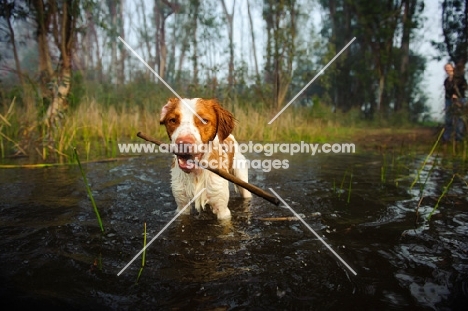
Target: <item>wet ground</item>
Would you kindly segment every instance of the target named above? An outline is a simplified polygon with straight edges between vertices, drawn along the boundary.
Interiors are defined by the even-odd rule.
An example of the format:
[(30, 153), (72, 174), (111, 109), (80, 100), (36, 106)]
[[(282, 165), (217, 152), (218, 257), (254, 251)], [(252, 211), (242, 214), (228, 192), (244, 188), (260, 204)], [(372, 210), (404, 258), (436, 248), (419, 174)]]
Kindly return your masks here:
[[(116, 276), (143, 247), (143, 227), (146, 222), (149, 241), (174, 217), (175, 206), (168, 181), (170, 160), (167, 155), (134, 157), (114, 162), (86, 164), (85, 168), (106, 232), (101, 235), (97, 220), (87, 195), (79, 169), (75, 166), (37, 169), (4, 169), (0, 171), (0, 296), (2, 304), (18, 307), (81, 310), (425, 310), (464, 310), (468, 302), (468, 218), (467, 185), (457, 177), (430, 221), (426, 219), (455, 170), (467, 181), (466, 170), (449, 163), (444, 169), (435, 168), (426, 182), (418, 218), (415, 212), (419, 199), (419, 183), (410, 191), (410, 185), (424, 157), (369, 153), (344, 155), (308, 155), (280, 156), (289, 161), (289, 168), (264, 172), (260, 169), (250, 170), (250, 182), (264, 189), (273, 188), (357, 273), (356, 277), (300, 222), (286, 217), (293, 216), (289, 210), (256, 197), (245, 202), (232, 191), (230, 206), (233, 216), (231, 222), (219, 223), (208, 210), (199, 216), (183, 214), (147, 250), (145, 267), (137, 285), (136, 281), (141, 264), (141, 256), (121, 274)], [(261, 155), (249, 154), (250, 159), (265, 159)], [(427, 171), (421, 175), (424, 181)]]

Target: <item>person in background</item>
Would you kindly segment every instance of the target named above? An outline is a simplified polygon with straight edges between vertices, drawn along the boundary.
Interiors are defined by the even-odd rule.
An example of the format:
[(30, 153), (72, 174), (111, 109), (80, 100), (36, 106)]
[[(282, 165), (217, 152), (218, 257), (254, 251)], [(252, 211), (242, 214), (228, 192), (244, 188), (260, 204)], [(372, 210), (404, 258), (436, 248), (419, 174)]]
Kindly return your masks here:
[(461, 141), (464, 136), (465, 126), (461, 116), (463, 106), (466, 105), (465, 92), (467, 88), (467, 81), (465, 80), (463, 71), (458, 67), (456, 71), (455, 68), (450, 62), (444, 66), (447, 76), (444, 81), (445, 95), (445, 130), (443, 136), (443, 141), (447, 142), (451, 140), (453, 135), (455, 135), (455, 141)]

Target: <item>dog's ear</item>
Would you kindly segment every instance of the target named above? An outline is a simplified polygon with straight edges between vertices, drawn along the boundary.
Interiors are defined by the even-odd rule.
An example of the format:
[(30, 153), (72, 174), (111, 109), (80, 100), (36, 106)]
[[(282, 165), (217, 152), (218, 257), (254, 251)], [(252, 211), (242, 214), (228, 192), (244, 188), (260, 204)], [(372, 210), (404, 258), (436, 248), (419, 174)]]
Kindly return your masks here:
[(218, 119), (217, 133), (219, 141), (222, 142), (231, 134), (234, 128), (236, 120), (235, 119), (233, 115), (227, 110), (222, 107), (217, 100), (214, 100), (215, 104), (213, 106), (216, 112)]
[(178, 101), (178, 98), (169, 98), (169, 99), (166, 105), (163, 106), (161, 111), (160, 122), (161, 125), (164, 124), (166, 116), (169, 111), (174, 108)]

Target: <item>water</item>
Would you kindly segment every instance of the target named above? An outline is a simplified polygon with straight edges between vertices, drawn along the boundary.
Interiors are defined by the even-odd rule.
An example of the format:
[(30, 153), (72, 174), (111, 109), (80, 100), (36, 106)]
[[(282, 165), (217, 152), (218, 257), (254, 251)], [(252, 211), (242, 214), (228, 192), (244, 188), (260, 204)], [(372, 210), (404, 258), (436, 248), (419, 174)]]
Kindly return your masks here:
[[(427, 184), (417, 219), (415, 209), (419, 202), (418, 190), (408, 190), (421, 158), (384, 159), (382, 155), (287, 156), (290, 168), (264, 172), (260, 169), (250, 170), (250, 182), (265, 190), (271, 187), (358, 273), (355, 277), (300, 221), (283, 218), (293, 216), (289, 210), (256, 197), (245, 202), (232, 191), (230, 206), (233, 217), (230, 222), (220, 224), (208, 210), (200, 215), (182, 215), (147, 250), (145, 267), (139, 282), (135, 284), (141, 264), (140, 257), (118, 277), (117, 273), (141, 250), (143, 243), (143, 223), (147, 225), (149, 242), (175, 214), (175, 203), (170, 190), (169, 175), (170, 158), (166, 155), (138, 157), (112, 162), (87, 164), (85, 168), (106, 232), (101, 234), (78, 168), (74, 166), (39, 169), (5, 169), (0, 171), (0, 260), (1, 298), (4, 305), (14, 305), (20, 308), (42, 307), (77, 310), (176, 310), (181, 309), (214, 310), (461, 310), (468, 302), (468, 220), (467, 185), (457, 179), (429, 223), (426, 219), (453, 172), (448, 170), (435, 170)], [(264, 159), (258, 155), (247, 155), (252, 159)]]

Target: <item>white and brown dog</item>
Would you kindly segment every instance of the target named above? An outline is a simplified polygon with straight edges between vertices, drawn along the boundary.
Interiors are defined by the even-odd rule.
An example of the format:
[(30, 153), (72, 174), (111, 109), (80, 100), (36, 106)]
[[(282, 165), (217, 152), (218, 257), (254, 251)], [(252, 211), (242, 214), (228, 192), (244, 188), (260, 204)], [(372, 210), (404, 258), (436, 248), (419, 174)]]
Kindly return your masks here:
[[(230, 218), (231, 214), (228, 208), (229, 194), (229, 182), (221, 177), (196, 165), (201, 163), (230, 173), (248, 183), (248, 169), (245, 163), (245, 158), (238, 150), (237, 142), (231, 133), (235, 124), (235, 120), (232, 114), (220, 106), (216, 99), (202, 99), (198, 98), (186, 99), (171, 98), (161, 111), (160, 124), (165, 125), (167, 133), (173, 146), (180, 146), (173, 161), (171, 172), (172, 180), (172, 191), (179, 211), (184, 208), (203, 188), (207, 188), (195, 201), (195, 208), (200, 212), (206, 205), (210, 205), (214, 214), (220, 219)], [(250, 198), (252, 193), (238, 186), (239, 193), (245, 198)]]

